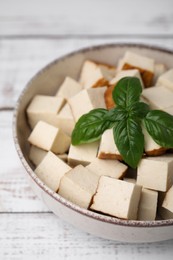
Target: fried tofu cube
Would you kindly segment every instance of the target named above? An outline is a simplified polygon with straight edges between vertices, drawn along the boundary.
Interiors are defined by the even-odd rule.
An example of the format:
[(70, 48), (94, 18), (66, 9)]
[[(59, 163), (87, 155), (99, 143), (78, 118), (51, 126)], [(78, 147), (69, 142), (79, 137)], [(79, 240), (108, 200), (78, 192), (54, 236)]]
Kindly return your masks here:
[(26, 111), (27, 113), (28, 120), (30, 127), (31, 125), (32, 130), (38, 122), (39, 121), (41, 120), (51, 124), (56, 125), (57, 121), (58, 121), (57, 116), (58, 113), (65, 103), (65, 101), (63, 97), (59, 97), (40, 95), (36, 95), (32, 100), (29, 105)]
[(93, 202), (91, 206), (90, 207), (91, 210), (94, 210), (106, 214), (120, 218), (125, 219), (133, 220), (137, 219), (138, 206), (140, 198), (141, 192), (141, 187), (135, 184), (116, 179), (105, 176), (101, 176), (99, 182), (98, 187), (96, 193), (93, 198)]
[(86, 89), (80, 92), (76, 95), (68, 100), (70, 106), (72, 111), (72, 113), (76, 121), (84, 114), (89, 112), (91, 110), (97, 108), (106, 108), (104, 97), (104, 94), (107, 88), (105, 87), (101, 87), (103, 88), (96, 88)]
[(94, 194), (96, 190), (98, 184), (98, 180), (97, 176), (81, 165), (79, 165), (74, 168), (65, 174), (61, 180), (59, 189), (58, 193), (63, 197), (69, 201), (83, 208), (88, 208), (90, 204), (92, 197)]
[(156, 157), (149, 157), (141, 160), (138, 166), (137, 175), (137, 183), (145, 188), (151, 189), (164, 192), (168, 190), (172, 184), (173, 180), (173, 155), (170, 154)]
[(144, 135), (144, 149), (145, 153), (149, 156), (156, 156), (161, 155), (165, 153), (167, 149), (163, 147), (156, 143), (153, 139), (149, 134), (145, 128), (146, 127), (142, 126), (142, 130)]
[(168, 88), (173, 91), (173, 68), (169, 70), (164, 73), (160, 76), (159, 77), (156, 83), (156, 85), (161, 86), (167, 87)]
[(100, 144), (98, 152), (98, 156), (96, 156), (100, 159), (113, 159), (122, 160), (122, 157), (115, 143), (113, 135), (113, 130), (111, 129), (107, 129), (103, 134), (101, 138)]
[(90, 163), (96, 158), (99, 144), (98, 140), (97, 142), (90, 143), (86, 144), (83, 144), (76, 146), (71, 145), (69, 150), (68, 159), (68, 163), (73, 167), (79, 164), (86, 166)]
[(83, 87), (87, 89), (87, 88), (91, 88), (100, 87), (107, 85), (109, 81), (113, 76), (115, 73), (115, 67), (113, 70), (113, 67), (107, 65), (95, 63), (95, 62), (88, 60), (86, 60), (83, 65), (80, 77), (80, 82)]
[(69, 98), (75, 95), (83, 89), (83, 87), (75, 80), (69, 77), (66, 77), (64, 81), (60, 87), (59, 88), (56, 94), (56, 96), (62, 97), (67, 100)]
[(126, 171), (128, 167), (122, 163), (117, 160), (104, 160), (96, 158), (96, 159), (89, 164), (86, 168), (94, 173), (98, 176), (98, 181), (100, 177), (104, 175), (107, 176), (118, 179), (122, 178), (125, 174)]
[(47, 154), (35, 170), (36, 175), (51, 189), (56, 192), (58, 191), (61, 178), (65, 175), (64, 174), (70, 170), (71, 170), (71, 167), (65, 163), (54, 154), (50, 151)]
[(114, 86), (118, 83), (118, 81), (125, 77), (137, 77), (139, 79), (143, 89), (144, 87), (144, 86), (140, 73), (138, 69), (130, 69), (128, 70), (124, 70), (118, 71), (113, 79), (110, 79), (112, 80), (108, 83), (111, 85), (115, 85)]
[(154, 66), (154, 73), (153, 84), (155, 85), (159, 77), (160, 76), (166, 71), (166, 67), (165, 64), (159, 63), (155, 63)]
[(67, 135), (71, 136), (73, 130), (75, 125), (75, 121), (73, 116), (72, 113), (71, 109), (68, 103), (67, 102), (63, 108), (62, 108), (58, 114), (58, 127), (64, 131)]
[(153, 190), (145, 189), (147, 188), (142, 188), (141, 196), (139, 204), (138, 213), (138, 220), (142, 220), (151, 221), (156, 219), (157, 206), (158, 198), (158, 192)]
[(173, 106), (173, 91), (165, 87), (161, 86), (155, 87), (156, 86), (146, 89), (143, 90), (142, 95), (148, 102), (151, 108), (154, 109), (162, 109), (167, 108)]
[(32, 131), (28, 139), (28, 140), (31, 144), (36, 146), (42, 149), (47, 151), (51, 150), (53, 152), (57, 154), (61, 154), (66, 152), (67, 151), (69, 147), (71, 142), (71, 138), (67, 135), (61, 130), (49, 124), (42, 121), (39, 121), (35, 127)]
[(121, 63), (121, 68), (122, 70), (137, 69), (140, 71), (144, 84), (145, 87), (150, 87), (152, 84), (152, 82), (154, 74), (154, 60), (145, 56), (135, 53), (128, 51), (125, 54)]

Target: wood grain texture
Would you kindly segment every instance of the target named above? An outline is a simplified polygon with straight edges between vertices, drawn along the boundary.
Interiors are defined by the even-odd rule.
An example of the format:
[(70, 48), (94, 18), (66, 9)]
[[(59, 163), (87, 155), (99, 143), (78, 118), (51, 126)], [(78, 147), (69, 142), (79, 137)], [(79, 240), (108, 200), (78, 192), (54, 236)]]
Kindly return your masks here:
[(27, 174), (20, 161), (15, 150), (12, 137), (12, 115), (13, 115), (12, 111), (0, 111), (0, 142), (1, 146), (0, 153), (0, 159), (1, 163), (0, 172), (0, 212), (48, 212), (47, 207), (42, 204), (32, 191), (27, 180), (26, 175)]
[(106, 259), (113, 260), (113, 259), (120, 260), (139, 260), (150, 260), (155, 259), (160, 260), (164, 259), (171, 260), (173, 251), (173, 240), (150, 244), (131, 244), (123, 243), (101, 239), (82, 232), (65, 223), (56, 217), (51, 213), (37, 214), (0, 214), (1, 227), (0, 240), (1, 249), (0, 252), (0, 259), (6, 260), (7, 259), (42, 259), (40, 260), (49, 259), (82, 260), (86, 260), (90, 259), (93, 260), (97, 259), (102, 260)]
[(75, 0), (67, 1), (69, 0), (51, 0), (41, 1), (43, 0), (32, 1), (14, 0), (16, 1), (5, 0), (1, 0), (0, 7), (0, 35), (4, 36), (27, 35), (59, 35), (63, 36), (72, 35), (95, 35), (132, 35), (136, 34), (141, 35), (159, 35), (161, 34), (169, 36), (173, 34), (173, 4), (172, 0), (159, 1), (155, 0), (146, 1), (140, 0), (127, 1), (127, 0), (116, 1), (112, 0), (89, 0), (85, 1)]
[(20, 93), (26, 84), (36, 72), (40, 70), (44, 66), (48, 63), (57, 58), (72, 51), (82, 48), (100, 44), (122, 42), (144, 43), (151, 44), (164, 47), (172, 48), (173, 44), (173, 39), (167, 39), (161, 38), (156, 40), (154, 39), (149, 39), (127, 38), (116, 37), (112, 38), (103, 38), (93, 39), (89, 38), (75, 39), (53, 39), (49, 38), (45, 39), (27, 39), (5, 40), (0, 40), (0, 109), (7, 108), (13, 108), (18, 97)]

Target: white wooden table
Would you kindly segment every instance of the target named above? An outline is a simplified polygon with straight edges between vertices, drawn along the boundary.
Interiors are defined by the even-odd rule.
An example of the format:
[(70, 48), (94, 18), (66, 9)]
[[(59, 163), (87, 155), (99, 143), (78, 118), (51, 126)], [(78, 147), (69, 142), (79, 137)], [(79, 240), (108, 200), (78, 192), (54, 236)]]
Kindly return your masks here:
[(113, 0), (73, 0), (69, 1), (65, 0), (36, 0), (25, 1), (19, 0), (0, 0), (0, 7), (0, 164), (0, 260), (12, 259), (57, 259), (78, 260), (89, 259), (93, 260), (102, 259), (129, 259), (145, 259), (149, 260), (172, 259), (173, 249), (173, 240), (150, 244), (129, 244), (101, 239), (78, 230), (54, 216), (39, 200), (31, 190), (25, 177), (25, 172), (18, 158), (13, 144), (12, 133), (12, 116), (15, 103), (21, 91), (31, 76), (50, 61), (69, 52), (86, 46), (117, 42), (133, 42), (148, 43), (173, 49), (173, 0), (160, 1), (156, 0), (145, 1), (141, 0), (130, 1), (126, 0), (117, 1)]

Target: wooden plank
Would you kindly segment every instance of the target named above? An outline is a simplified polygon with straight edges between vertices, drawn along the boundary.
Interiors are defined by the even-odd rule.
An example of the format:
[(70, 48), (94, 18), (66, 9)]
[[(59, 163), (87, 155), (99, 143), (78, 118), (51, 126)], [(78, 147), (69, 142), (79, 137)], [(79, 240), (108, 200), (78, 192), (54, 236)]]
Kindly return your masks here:
[(139, 259), (144, 260), (151, 260), (155, 259), (159, 260), (166, 259), (172, 259), (173, 247), (173, 240), (164, 242), (145, 244), (130, 244), (106, 240), (98, 238), (80, 231), (59, 219), (51, 213), (46, 213), (44, 214), (0, 214), (0, 244), (1, 248), (0, 253), (0, 259), (6, 260), (13, 259), (53, 259), (53, 258), (69, 260), (86, 260), (90, 259), (92, 260), (103, 259), (114, 260), (112, 259), (121, 260), (130, 259), (137, 260)]
[(140, 0), (135, 0), (132, 2), (127, 0), (123, 0), (118, 2), (113, 0), (106, 1), (102, 0), (89, 0), (85, 1), (75, 0), (70, 1), (66, 0), (62, 1), (50, 0), (25, 1), (19, 0), (12, 1), (8, 0), (1, 0), (0, 6), (0, 35), (4, 36), (19, 35), (100, 35), (122, 35), (126, 34), (131, 35), (137, 34), (148, 35), (172, 35), (173, 31), (172, 0), (167, 0), (158, 2), (157, 0), (144, 1)]
[(31, 189), (25, 175), (26, 175), (25, 170), (22, 165), (18, 157), (13, 143), (12, 136), (12, 111), (6, 111), (4, 112), (0, 112), (0, 140), (1, 145), (0, 154), (1, 161), (0, 174), (0, 212), (48, 212), (47, 208), (35, 195)]
[(124, 38), (118, 37), (113, 38), (101, 38), (93, 39), (89, 38), (75, 39), (49, 39), (51, 38), (43, 39), (28, 39), (4, 40), (0, 40), (0, 108), (13, 108), (18, 97), (20, 92), (29, 80), (35, 73), (52, 60), (72, 51), (85, 47), (95, 45), (108, 43), (123, 42), (139, 42), (172, 48), (173, 44), (173, 39), (157, 39), (157, 41), (154, 39), (143, 39), (142, 41), (137, 38), (133, 39), (128, 37)]

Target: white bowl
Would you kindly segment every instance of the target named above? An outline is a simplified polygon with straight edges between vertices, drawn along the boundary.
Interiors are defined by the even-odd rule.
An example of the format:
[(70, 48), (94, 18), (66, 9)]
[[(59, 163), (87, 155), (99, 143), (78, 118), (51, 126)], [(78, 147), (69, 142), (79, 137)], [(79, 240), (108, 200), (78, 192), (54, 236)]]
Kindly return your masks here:
[(66, 75), (76, 79), (78, 78), (82, 63), (86, 59), (91, 59), (105, 63), (111, 64), (115, 64), (127, 49), (154, 58), (157, 62), (161, 62), (165, 64), (169, 67), (173, 67), (173, 51), (163, 49), (156, 47), (138, 44), (107, 44), (109, 45), (98, 46), (80, 50), (55, 60), (44, 68), (32, 78), (23, 91), (20, 96), (15, 109), (13, 126), (14, 140), (18, 154), (26, 170), (31, 185), (35, 192), (47, 206), (52, 211), (59, 217), (77, 227), (87, 232), (103, 238), (127, 242), (150, 242), (166, 240), (173, 238), (173, 219), (168, 220), (142, 221), (122, 220), (117, 218), (103, 215), (81, 208), (66, 200), (50, 189), (37, 177), (30, 162), (28, 157), (29, 149), (29, 145), (27, 141), (30, 131), (27, 122), (25, 112), (27, 106), (32, 97), (37, 94), (45, 94), (49, 95), (57, 93), (56, 92)]

